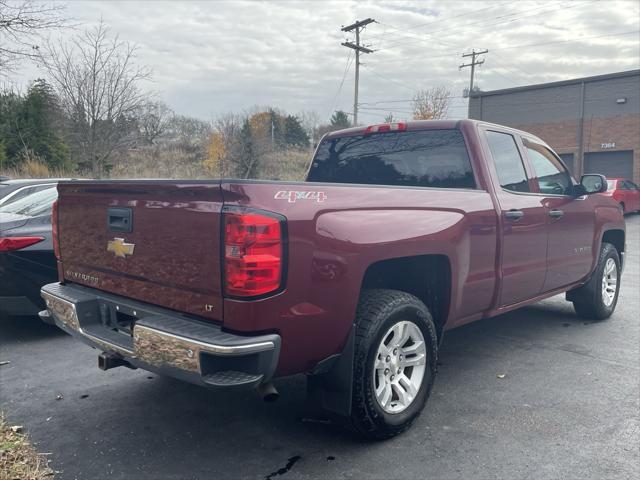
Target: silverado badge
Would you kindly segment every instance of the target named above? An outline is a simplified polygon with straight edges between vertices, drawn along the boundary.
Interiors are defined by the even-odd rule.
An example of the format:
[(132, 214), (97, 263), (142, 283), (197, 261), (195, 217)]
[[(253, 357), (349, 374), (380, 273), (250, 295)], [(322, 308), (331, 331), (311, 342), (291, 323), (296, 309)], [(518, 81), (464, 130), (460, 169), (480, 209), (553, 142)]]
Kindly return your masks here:
[(123, 238), (114, 238), (114, 240), (108, 242), (107, 251), (113, 252), (116, 257), (126, 258), (127, 255), (133, 255), (134, 251), (135, 244), (131, 243), (126, 243)]

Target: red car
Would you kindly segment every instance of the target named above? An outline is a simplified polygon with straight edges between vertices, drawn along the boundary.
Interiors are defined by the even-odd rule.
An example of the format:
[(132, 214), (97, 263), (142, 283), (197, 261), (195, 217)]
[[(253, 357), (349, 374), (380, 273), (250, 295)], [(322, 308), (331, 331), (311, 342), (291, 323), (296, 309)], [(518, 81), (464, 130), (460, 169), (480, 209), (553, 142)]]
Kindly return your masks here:
[(53, 217), (54, 246), (60, 280), (41, 289), (48, 308), (40, 316), (98, 350), (101, 369), (123, 366), (147, 369), (212, 388), (255, 388), (266, 400), (277, 397), (273, 378), (306, 373), (311, 399), (325, 409), (344, 418), (367, 438), (386, 438), (404, 431), (423, 409), (435, 380), (438, 350), (444, 331), (479, 319), (494, 316), (566, 291), (579, 316), (603, 320), (613, 314), (618, 297), (625, 247), (625, 223), (617, 203), (599, 194), (607, 189), (604, 175), (584, 175), (577, 184), (551, 148), (535, 136), (506, 127), (468, 120), (440, 120), (374, 125), (328, 133), (322, 140), (311, 163), (306, 183), (250, 180), (121, 180), (61, 182)]
[(608, 188), (604, 195), (611, 197), (618, 202), (622, 210), (625, 214), (640, 211), (640, 187), (627, 179), (617, 178), (607, 178)]

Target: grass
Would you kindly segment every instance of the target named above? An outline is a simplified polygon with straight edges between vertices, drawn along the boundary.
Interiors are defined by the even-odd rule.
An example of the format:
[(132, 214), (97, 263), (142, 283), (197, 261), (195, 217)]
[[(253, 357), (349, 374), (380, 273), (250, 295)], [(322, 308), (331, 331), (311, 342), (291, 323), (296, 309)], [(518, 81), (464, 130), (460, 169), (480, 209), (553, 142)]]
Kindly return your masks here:
[[(179, 149), (166, 148), (152, 150), (129, 151), (126, 158), (116, 161), (108, 178), (117, 179), (155, 178), (182, 179), (196, 179), (219, 178), (219, 175), (214, 175), (204, 167), (201, 161), (191, 157)], [(269, 153), (263, 155), (258, 163), (255, 174), (255, 179), (294, 181), (304, 181), (312, 154), (310, 150), (288, 149)], [(52, 169), (42, 162), (37, 160), (29, 160), (22, 163), (17, 167), (0, 170), (0, 175), (5, 175), (11, 178), (91, 178), (91, 174), (79, 174), (70, 168), (64, 169)], [(225, 178), (233, 178), (234, 174), (226, 174)]]
[(0, 413), (0, 480), (41, 480), (45, 479), (49, 480), (53, 479), (54, 471), (48, 467), (48, 462), (46, 456), (37, 452), (30, 444), (26, 435), (20, 432), (20, 428), (9, 425), (3, 415)]

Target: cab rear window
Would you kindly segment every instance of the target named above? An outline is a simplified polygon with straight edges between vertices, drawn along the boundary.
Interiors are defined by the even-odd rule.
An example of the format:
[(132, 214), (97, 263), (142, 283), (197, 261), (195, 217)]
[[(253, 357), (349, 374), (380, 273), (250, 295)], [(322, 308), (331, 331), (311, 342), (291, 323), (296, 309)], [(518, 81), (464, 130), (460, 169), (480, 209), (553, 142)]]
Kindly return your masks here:
[(438, 130), (428, 130), (378, 133), (328, 139), (321, 143), (314, 158), (307, 181), (319, 182), (405, 186), (474, 189), (476, 184), (466, 146), (462, 133), (456, 129), (442, 129)]

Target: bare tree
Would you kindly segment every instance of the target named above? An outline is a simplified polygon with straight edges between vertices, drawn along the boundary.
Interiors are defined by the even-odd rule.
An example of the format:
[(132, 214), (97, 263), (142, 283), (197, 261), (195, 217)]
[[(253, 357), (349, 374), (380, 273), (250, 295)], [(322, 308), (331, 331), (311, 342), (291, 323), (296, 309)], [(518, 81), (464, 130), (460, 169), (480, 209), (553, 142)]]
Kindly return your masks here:
[(158, 138), (162, 136), (167, 131), (174, 113), (164, 102), (158, 101), (147, 101), (142, 104), (136, 113), (136, 116), (142, 141), (148, 145), (154, 144)]
[(320, 124), (320, 116), (317, 112), (309, 110), (301, 112), (298, 116), (304, 129), (308, 136), (312, 147), (318, 143), (319, 139), (319, 135), (318, 128)]
[(70, 43), (48, 43), (46, 50), (40, 57), (40, 61), (49, 74), (71, 123), (70, 129), (79, 167), (99, 176), (109, 172), (108, 160), (113, 153), (126, 148), (136, 142), (135, 121), (136, 112), (149, 100), (149, 94), (142, 92), (140, 83), (150, 77), (150, 70), (134, 65), (136, 46), (120, 40), (118, 36), (110, 37), (108, 27), (101, 21), (97, 26), (73, 38)]
[(451, 98), (451, 93), (445, 86), (438, 86), (425, 90), (421, 90), (416, 93), (413, 98), (413, 116), (414, 120), (419, 120), (438, 119), (442, 118), (447, 114)]
[(211, 123), (192, 117), (180, 115), (173, 115), (169, 120), (165, 134), (163, 136), (163, 143), (174, 145), (178, 145), (189, 150), (200, 153), (205, 152), (211, 132)]
[(239, 140), (240, 132), (242, 128), (243, 120), (241, 116), (233, 113), (228, 113), (217, 118), (213, 124), (213, 133), (211, 139), (208, 155), (205, 165), (209, 170), (217, 172), (220, 177), (224, 177), (227, 175), (234, 175), (238, 168), (240, 141)]
[(0, 78), (15, 71), (20, 61), (26, 59), (37, 59), (39, 55), (39, 43), (42, 39), (41, 34), (65, 26), (68, 22), (61, 16), (66, 8), (64, 4), (53, 5), (31, 0), (16, 1), (0, 0)]

